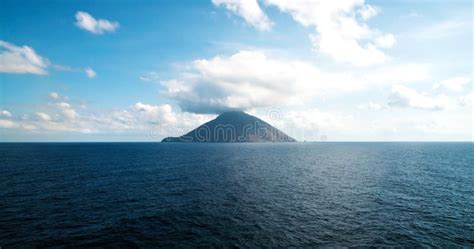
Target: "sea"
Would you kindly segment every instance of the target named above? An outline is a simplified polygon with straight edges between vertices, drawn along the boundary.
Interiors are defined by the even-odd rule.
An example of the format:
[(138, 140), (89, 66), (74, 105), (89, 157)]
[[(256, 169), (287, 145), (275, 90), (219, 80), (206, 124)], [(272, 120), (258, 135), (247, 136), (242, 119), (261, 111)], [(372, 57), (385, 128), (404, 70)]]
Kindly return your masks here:
[(474, 143), (334, 142), (302, 143), (0, 143), (0, 248), (59, 248), (106, 247), (110, 248), (203, 247), (281, 248), (348, 247), (474, 247)]

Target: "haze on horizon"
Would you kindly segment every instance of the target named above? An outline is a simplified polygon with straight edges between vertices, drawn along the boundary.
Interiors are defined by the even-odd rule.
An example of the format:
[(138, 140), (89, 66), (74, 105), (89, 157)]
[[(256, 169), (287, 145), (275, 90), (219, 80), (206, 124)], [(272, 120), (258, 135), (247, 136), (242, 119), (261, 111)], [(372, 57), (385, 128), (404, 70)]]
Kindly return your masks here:
[(157, 141), (170, 136), (179, 136), (229, 110), (240, 110), (255, 115), (300, 141), (473, 141), (474, 106), (473, 69), (473, 1), (369, 1), (357, 0), (331, 1), (237, 0), (167, 1), (112, 1), (108, 2), (58, 1), (19, 1), (4, 0), (0, 5), (0, 141)]

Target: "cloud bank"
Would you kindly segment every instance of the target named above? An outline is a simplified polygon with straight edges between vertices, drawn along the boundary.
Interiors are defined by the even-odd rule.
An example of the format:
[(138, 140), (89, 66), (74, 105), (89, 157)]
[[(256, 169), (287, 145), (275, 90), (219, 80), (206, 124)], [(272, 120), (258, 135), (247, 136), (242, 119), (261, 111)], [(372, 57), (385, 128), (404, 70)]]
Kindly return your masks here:
[(6, 110), (0, 111), (0, 128), (9, 129), (17, 129), (34, 133), (42, 134), (51, 132), (54, 133), (69, 133), (92, 134), (99, 133), (104, 134), (130, 132), (135, 132), (147, 134), (149, 139), (161, 139), (167, 136), (173, 135), (177, 136), (207, 121), (214, 117), (213, 115), (201, 115), (176, 111), (169, 104), (157, 105), (152, 105), (138, 102), (124, 109), (112, 110), (97, 113), (89, 112), (85, 109), (68, 101), (66, 96), (62, 96), (55, 92), (51, 92), (49, 95), (51, 101), (44, 105), (38, 105), (40, 109), (31, 114), (15, 115)]
[(230, 110), (245, 110), (254, 108), (271, 106), (277, 104), (290, 104), (299, 103), (306, 98), (308, 92), (314, 92), (309, 89), (319, 87), (312, 80), (322, 77), (320, 71), (310, 64), (299, 61), (290, 61), (267, 57), (263, 52), (244, 50), (227, 57), (217, 56), (213, 58), (196, 60), (191, 63), (191, 70), (182, 73), (184, 77), (161, 82), (166, 88), (164, 95), (177, 101), (183, 111), (199, 113), (218, 113)]
[(395, 83), (409, 83), (423, 80), (428, 77), (427, 68), (423, 65), (412, 64), (404, 65), (393, 65), (389, 67), (375, 69), (368, 73), (364, 71), (329, 72), (321, 69), (309, 62), (272, 56), (257, 50), (243, 50), (229, 56), (218, 56), (208, 59), (197, 59), (184, 68), (179, 77), (161, 82), (165, 88), (163, 94), (177, 102), (183, 111), (198, 113), (218, 113), (230, 110), (245, 110), (264, 107), (301, 105), (312, 98), (335, 95), (366, 89), (371, 86), (388, 85)]

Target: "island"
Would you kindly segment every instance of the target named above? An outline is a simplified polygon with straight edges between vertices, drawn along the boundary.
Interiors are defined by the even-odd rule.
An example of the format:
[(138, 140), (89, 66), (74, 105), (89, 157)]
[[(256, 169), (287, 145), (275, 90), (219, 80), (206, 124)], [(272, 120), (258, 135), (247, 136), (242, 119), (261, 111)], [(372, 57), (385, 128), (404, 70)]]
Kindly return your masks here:
[(228, 112), (224, 112), (214, 119), (179, 137), (168, 137), (162, 140), (162, 142), (234, 142), (296, 142), (296, 140), (283, 132), (264, 121), (256, 117), (241, 111), (230, 111)]

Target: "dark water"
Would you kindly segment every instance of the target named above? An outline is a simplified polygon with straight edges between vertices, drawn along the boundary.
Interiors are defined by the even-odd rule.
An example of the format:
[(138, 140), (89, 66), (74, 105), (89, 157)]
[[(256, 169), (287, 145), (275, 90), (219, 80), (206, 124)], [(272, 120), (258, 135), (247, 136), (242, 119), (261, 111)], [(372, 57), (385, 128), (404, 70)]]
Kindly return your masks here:
[(275, 144), (168, 144), (146, 143), (75, 143), (69, 144), (0, 144), (0, 247), (50, 247), (55, 246), (78, 247), (88, 246), (131, 247), (176, 246), (304, 247), (327, 246), (409, 246), (474, 247), (474, 143), (309, 143)]

